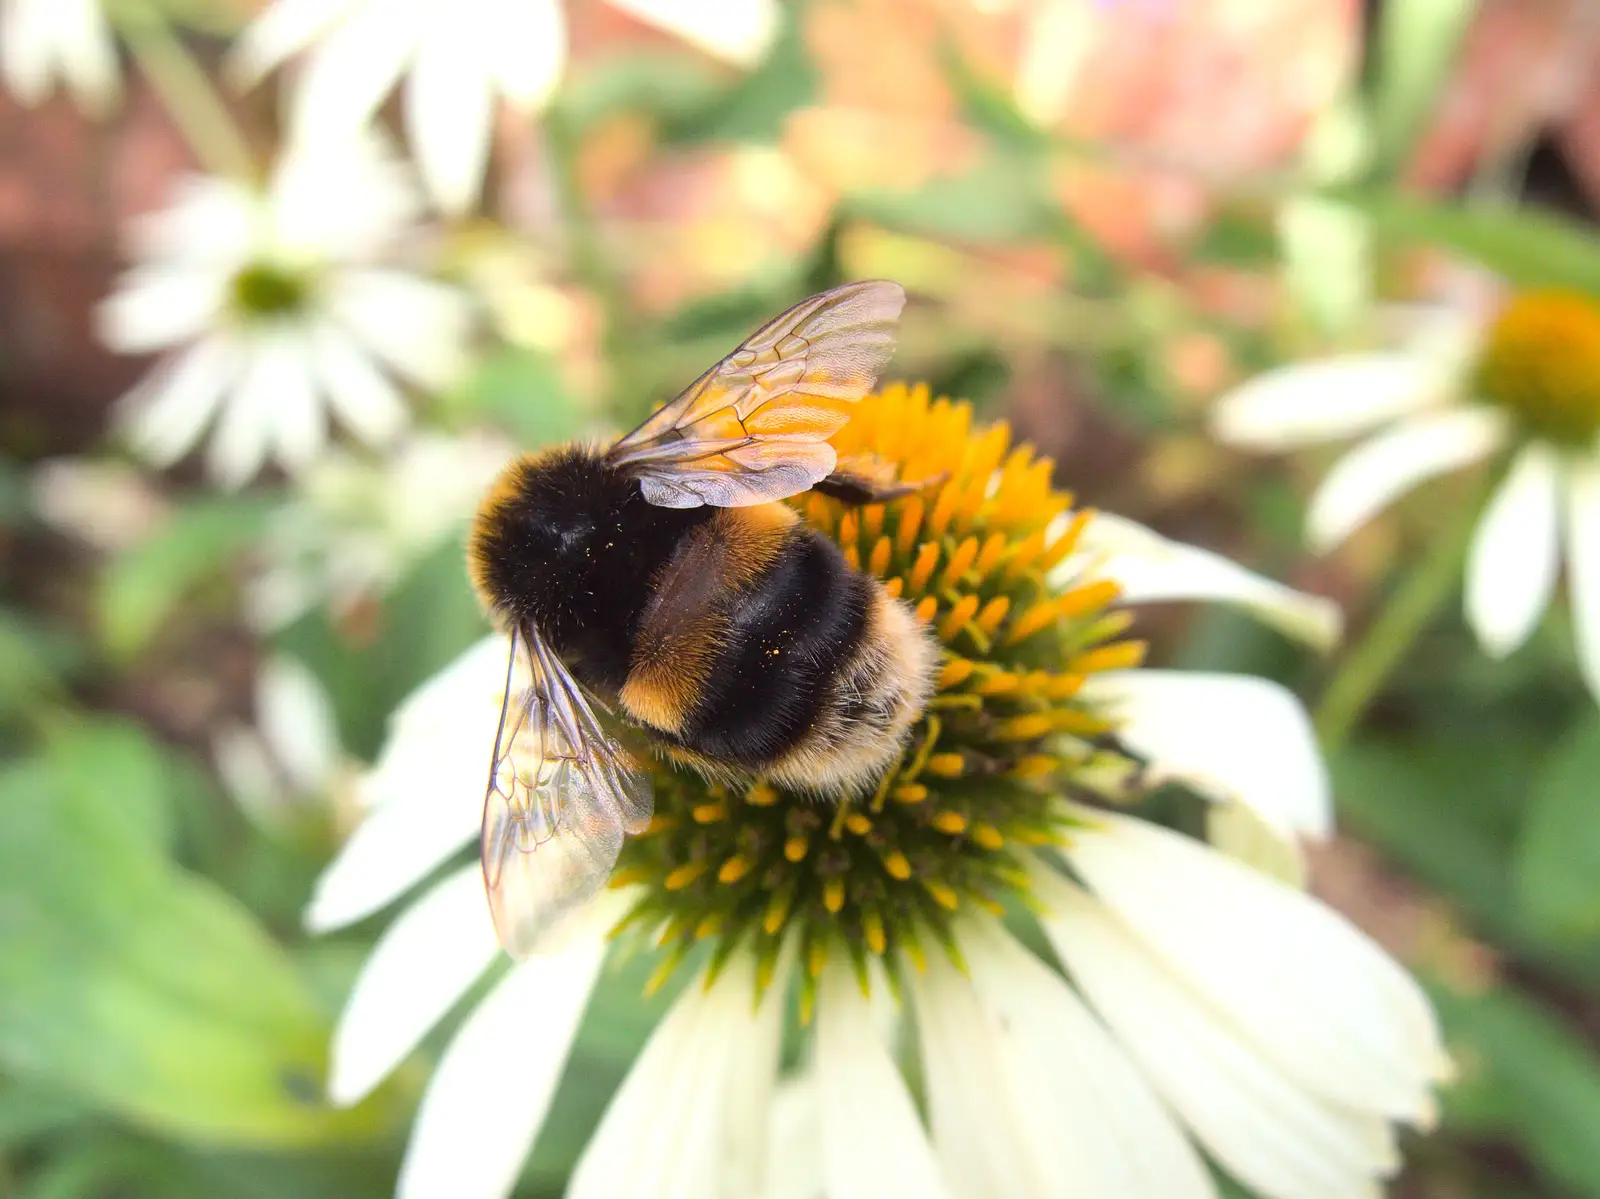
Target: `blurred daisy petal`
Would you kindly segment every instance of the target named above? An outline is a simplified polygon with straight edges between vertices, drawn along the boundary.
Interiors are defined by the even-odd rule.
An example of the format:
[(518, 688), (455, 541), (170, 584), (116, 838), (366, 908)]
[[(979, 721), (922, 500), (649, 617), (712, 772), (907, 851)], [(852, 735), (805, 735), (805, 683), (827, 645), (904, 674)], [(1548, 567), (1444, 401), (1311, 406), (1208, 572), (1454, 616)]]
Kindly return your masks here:
[(1467, 618), (1485, 649), (1498, 658), (1518, 648), (1533, 631), (1553, 595), (1559, 567), (1559, 466), (1553, 450), (1536, 443), (1522, 450), (1481, 517), (1468, 555), (1465, 600)]
[(486, 904), (481, 870), (475, 863), (449, 875), (407, 907), (380, 938), (365, 961), (343, 1009), (333, 1037), (329, 1096), (340, 1106), (358, 1103), (399, 1064), (499, 955), (499, 949)]
[(124, 354), (145, 353), (196, 337), (212, 324), (224, 302), (224, 281), (218, 274), (154, 265), (136, 267), (125, 276), (117, 291), (99, 305), (95, 313), (98, 336), (109, 348)]
[(1508, 427), (1502, 414), (1488, 408), (1464, 408), (1433, 415), (1415, 417), (1377, 435), (1348, 452), (1330, 471), (1311, 500), (1307, 523), (1310, 543), (1319, 553), (1333, 548), (1377, 513), (1422, 481), (1480, 462), (1502, 444)]
[(1569, 499), (1567, 517), (1568, 554), (1574, 616), (1580, 665), (1591, 692), (1600, 697), (1600, 466), (1592, 462), (1570, 466)]
[(429, 0), (365, 0), (348, 9), (346, 18), (330, 29), (307, 60), (295, 96), (293, 111), (293, 136), (309, 142), (326, 135), (346, 137), (367, 123), (410, 65), (418, 49)]
[(1212, 413), (1212, 428), (1217, 437), (1230, 444), (1259, 451), (1277, 451), (1362, 433), (1441, 401), (1446, 396), (1439, 370), (1434, 364), (1407, 353), (1365, 355), (1288, 365), (1256, 376), (1220, 398)]
[(156, 465), (168, 465), (183, 456), (197, 441), (215, 412), (224, 391), (236, 371), (237, 359), (227, 338), (212, 336), (160, 363), (152, 373), (122, 403), (119, 416), (137, 450)]
[(462, 336), (468, 321), (468, 310), (461, 294), (448, 286), (396, 271), (368, 269), (347, 271), (329, 295), (330, 310), (368, 346), (397, 371), (428, 387), (438, 388), (450, 383), (463, 366)]
[(1324, 652), (1335, 646), (1342, 632), (1343, 616), (1335, 601), (1292, 589), (1255, 573), (1216, 553), (1166, 538), (1138, 523), (1110, 513), (1097, 513), (1084, 529), (1081, 552), (1063, 564), (1058, 577), (1066, 579), (1086, 569), (1120, 584), (1124, 603), (1204, 600), (1237, 605), (1269, 625)]
[(610, 0), (613, 7), (674, 34), (709, 54), (744, 67), (752, 66), (762, 59), (775, 38), (782, 19), (782, 12), (775, 0)]
[(1183, 836), (1132, 818), (1082, 810), (1088, 828), (1077, 833), (1066, 855), (1076, 875), (1179, 977), (1247, 1031), (1251, 1044), (1285, 1073), (1325, 1099), (1388, 1118), (1428, 1124), (1434, 1115), (1431, 1087), (1447, 1069), (1435, 1018), (1419, 986), (1372, 942), (1332, 910)]
[(510, 1193), (552, 1099), (608, 946), (598, 921), (587, 936), (580, 937), (560, 953), (519, 962), (466, 1019), (440, 1059), (424, 1093), (401, 1167), (396, 1199), (427, 1199), (447, 1195), (454, 1199), (501, 1199)]
[(251, 86), (289, 58), (305, 49), (342, 21), (363, 0), (277, 0), (244, 29), (230, 51), (227, 67), (230, 74), (244, 86)]
[(334, 712), (330, 700), (314, 674), (297, 660), (280, 654), (268, 659), (257, 682), (257, 724), (276, 758), (289, 777), (288, 782), (308, 793), (325, 784), (336, 768), (340, 752)]
[(496, 82), (511, 103), (526, 112), (536, 111), (544, 106), (558, 86), (566, 61), (567, 34), (565, 16), (559, 0), (486, 0), (489, 13), (488, 26), (501, 31), (490, 39), (488, 51)]
[(942, 1199), (949, 1194), (910, 1097), (883, 1040), (874, 1013), (848, 970), (837, 967), (825, 970), (819, 985), (814, 1053), (816, 1085), (821, 1118), (820, 1156), (829, 1199), (877, 1199), (890, 1194), (916, 1195), (921, 1199)]
[(447, 214), (459, 215), (475, 205), (488, 158), (493, 120), (494, 93), (483, 57), (486, 30), (478, 25), (479, 8), (470, 4), (453, 11), (436, 13), (418, 54), (402, 100), (407, 130), (421, 173), (435, 199)]
[(1251, 676), (1139, 669), (1090, 675), (1080, 694), (1114, 715), (1118, 740), (1148, 761), (1155, 778), (1180, 778), (1222, 802), (1238, 801), (1252, 809), (1283, 836), (1325, 837), (1332, 832), (1331, 787), (1307, 712), (1295, 695), (1277, 683)]
[(1209, 1152), (1236, 1177), (1263, 1195), (1299, 1199), (1378, 1199), (1382, 1192), (1377, 1180), (1392, 1173), (1398, 1161), (1391, 1132), (1383, 1119), (1317, 1098), (1249, 1046), (1224, 1019), (1192, 993), (1092, 898), (1064, 881), (1049, 896), (1056, 911), (1047, 924), (1048, 936), (1107, 1023)]
[(372, 446), (382, 446), (392, 441), (406, 424), (406, 409), (397, 389), (359, 348), (336, 329), (323, 325), (313, 330), (311, 341), (314, 368), (327, 390), (331, 404), (339, 417), (361, 440)]

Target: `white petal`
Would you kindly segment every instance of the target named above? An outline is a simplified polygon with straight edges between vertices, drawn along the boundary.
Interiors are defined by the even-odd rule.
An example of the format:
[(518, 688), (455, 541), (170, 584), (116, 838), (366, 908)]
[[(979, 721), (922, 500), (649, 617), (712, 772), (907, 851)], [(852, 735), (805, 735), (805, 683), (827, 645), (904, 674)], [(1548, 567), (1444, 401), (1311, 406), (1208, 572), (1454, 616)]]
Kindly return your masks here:
[(295, 93), (291, 135), (296, 142), (326, 136), (343, 138), (368, 122), (414, 58), (421, 37), (423, 17), (432, 5), (426, 0), (363, 0), (322, 42), (308, 60)]
[(273, 438), (279, 463), (291, 474), (302, 472), (323, 450), (327, 438), (326, 415), (311, 372), (310, 354), (307, 340), (298, 329), (274, 349), (272, 362)]
[(1145, 1072), (1222, 1166), (1267, 1199), (1345, 1199), (1380, 1194), (1373, 1177), (1390, 1174), (1397, 1164), (1392, 1134), (1385, 1121), (1319, 1099), (1278, 1071), (1250, 1047), (1200, 997), (1188, 991), (1105, 910), (1077, 888), (1060, 879), (1044, 898), (1058, 911), (1045, 925), (1048, 937), (1081, 986)]
[(274, 252), (294, 261), (361, 262), (389, 253), (422, 213), (422, 199), (408, 170), (396, 159), (389, 141), (370, 127), (295, 141), (279, 158), (269, 192)]
[(1297, 833), (1325, 837), (1332, 829), (1331, 787), (1308, 715), (1295, 694), (1269, 680), (1240, 675), (1141, 669), (1090, 675), (1081, 693), (1091, 704), (1104, 704), (1118, 721), (1117, 736), (1137, 754), (1148, 759), (1156, 777), (1181, 779), (1219, 800), (1243, 802), (1287, 838)]
[(256, 689), (257, 721), (263, 737), (295, 788), (312, 794), (327, 785), (339, 760), (338, 736), (332, 706), (317, 677), (295, 659), (275, 654), (263, 667)]
[(1570, 584), (1580, 667), (1592, 693), (1600, 697), (1600, 465), (1590, 462), (1570, 467), (1567, 529)]
[(692, 982), (657, 1028), (610, 1104), (574, 1171), (567, 1192), (568, 1199), (653, 1199), (657, 1196), (745, 1199), (758, 1193), (764, 1176), (769, 1113), (778, 1065), (785, 978), (775, 979), (757, 1006), (755, 996), (756, 963), (751, 956), (738, 955), (709, 989)]
[(207, 470), (223, 488), (236, 489), (243, 486), (260, 470), (274, 441), (274, 429), (278, 414), (280, 387), (295, 384), (294, 353), (279, 340), (271, 337), (253, 341), (242, 349), (246, 357), (238, 380), (226, 399), (207, 453)]
[(418, 52), (417, 59), (404, 93), (404, 113), (408, 136), (421, 173), (436, 201), (447, 214), (458, 215), (470, 209), (478, 198), (489, 151), (494, 115), (494, 95), (483, 49), (494, 40), (485, 36), (480, 7), (469, 4), (439, 11)]
[(311, 347), (314, 368), (336, 413), (362, 441), (376, 447), (388, 444), (407, 425), (408, 413), (397, 389), (341, 331), (324, 324), (312, 330)]
[(1331, 599), (1301, 592), (1254, 573), (1223, 556), (1204, 549), (1168, 539), (1131, 520), (1104, 512), (1096, 514), (1083, 531), (1082, 549), (1059, 568), (1058, 578), (1068, 579), (1085, 570), (1117, 582), (1122, 590), (1121, 602), (1130, 604), (1180, 600), (1201, 600), (1237, 604), (1267, 624), (1326, 653), (1342, 635), (1342, 612)]
[(412, 693), (391, 718), (389, 733), (377, 763), (363, 781), (362, 797), (373, 809), (318, 880), (304, 920), (309, 930), (326, 931), (354, 922), (384, 906), (478, 836), (489, 762), (503, 693), (508, 647), (505, 637), (486, 638)]
[(396, 371), (433, 390), (450, 385), (463, 367), (465, 359), (463, 341), (471, 312), (464, 295), (453, 287), (399, 271), (366, 269), (342, 271), (330, 284), (326, 303), (331, 314)]
[(547, 1112), (606, 951), (603, 926), (597, 922), (592, 935), (578, 939), (557, 955), (530, 959), (517, 965), (468, 1018), (440, 1059), (423, 1096), (400, 1170), (396, 1199), (500, 1199), (509, 1194)]
[(124, 354), (145, 353), (196, 337), (216, 322), (225, 298), (226, 280), (216, 271), (147, 265), (135, 268), (119, 280), (117, 290), (95, 309), (98, 338), (111, 349)]
[(179, 459), (194, 445), (215, 412), (222, 393), (239, 366), (237, 350), (229, 338), (218, 336), (204, 339), (191, 348), (159, 363), (142, 383), (119, 404), (118, 417), (136, 451), (156, 466), (165, 466)]
[(1415, 982), (1363, 934), (1325, 905), (1177, 834), (1131, 818), (1080, 809), (1089, 828), (1076, 831), (1067, 857), (1078, 876), (1187, 986), (1210, 1001), (1245, 1041), (1315, 1094), (1372, 1114), (1427, 1123), (1434, 1113), (1430, 1086), (1447, 1068), (1431, 1006)]
[(244, 86), (252, 86), (266, 74), (294, 55), (306, 49), (338, 24), (362, 0), (277, 0), (243, 30), (229, 53), (226, 69), (235, 81)]
[(1223, 802), (1209, 805), (1205, 813), (1205, 842), (1220, 852), (1297, 889), (1305, 889), (1308, 882), (1308, 864), (1300, 838), (1285, 837), (1282, 830), (1269, 822), (1253, 809), (1240, 803)]
[(959, 937), (971, 971), (970, 983), (945, 961), (930, 962), (925, 978), (913, 978), (935, 1140), (953, 1192), (974, 1199), (1068, 1195), (1089, 1199), (1119, 1199), (1134, 1195), (1158, 1195), (1166, 1199), (1208, 1199), (1216, 1192), (1197, 1154), (1125, 1056), (1063, 980), (997, 926), (984, 921), (964, 925)]
[(873, 1010), (849, 970), (837, 966), (825, 970), (819, 984), (814, 1052), (815, 1073), (821, 1120), (820, 1155), (829, 1199), (878, 1199), (890, 1195), (916, 1196), (920, 1199), (942, 1199), (949, 1194), (906, 1087), (884, 1042)]
[(1559, 566), (1558, 466), (1553, 450), (1535, 442), (1522, 451), (1488, 505), (1474, 535), (1467, 563), (1465, 605), (1467, 618), (1486, 651), (1499, 658), (1519, 647), (1533, 631), (1553, 595)]
[(741, 66), (752, 66), (761, 60), (777, 34), (782, 15), (776, 0), (610, 0), (612, 6), (644, 21), (675, 34), (707, 53)]
[(1473, 464), (1489, 455), (1502, 443), (1507, 430), (1503, 414), (1486, 408), (1466, 408), (1412, 418), (1354, 448), (1334, 465), (1310, 502), (1307, 524), (1310, 544), (1321, 553), (1337, 545), (1379, 511), (1424, 480)]
[(358, 1102), (395, 1068), (497, 958), (498, 944), (489, 915), (481, 870), (476, 864), (452, 873), (406, 908), (383, 934), (364, 963), (342, 1011), (333, 1037), (328, 1092), (334, 1104), (347, 1105)]
[(53, 68), (52, 25), (52, 0), (11, 0), (0, 8), (0, 65), (9, 88), (24, 105), (31, 106), (43, 100), (48, 93)]
[(821, 1164), (817, 1150), (821, 1140), (819, 1107), (814, 1070), (806, 1063), (794, 1077), (779, 1084), (772, 1101), (770, 1115), (767, 1180), (760, 1199), (826, 1199)]
[(1417, 355), (1387, 352), (1292, 364), (1260, 374), (1224, 395), (1212, 411), (1212, 429), (1220, 439), (1234, 445), (1262, 451), (1277, 451), (1358, 434), (1446, 399), (1447, 383), (1437, 364)]
[(487, 50), (498, 87), (510, 102), (526, 112), (540, 109), (546, 104), (558, 85), (565, 65), (567, 36), (565, 16), (559, 0), (487, 0), (489, 26), (496, 31)]
[(235, 181), (209, 176), (181, 176), (173, 185), (174, 199), (167, 208), (142, 215), (129, 223), (125, 237), (131, 254), (144, 259), (166, 260), (166, 269), (191, 268), (226, 281), (258, 251), (263, 204), (260, 193)]
[(102, 113), (110, 109), (118, 97), (120, 89), (116, 57), (109, 26), (99, 0), (44, 0), (56, 7), (58, 26), (57, 50), (62, 76), (71, 88), (80, 106), (90, 113)]

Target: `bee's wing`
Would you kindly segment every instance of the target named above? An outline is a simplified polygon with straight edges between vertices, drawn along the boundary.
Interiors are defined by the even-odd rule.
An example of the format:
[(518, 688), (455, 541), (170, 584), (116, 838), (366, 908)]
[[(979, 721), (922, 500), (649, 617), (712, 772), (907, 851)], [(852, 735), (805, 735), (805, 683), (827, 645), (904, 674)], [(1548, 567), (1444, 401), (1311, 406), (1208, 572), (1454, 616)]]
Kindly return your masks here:
[(885, 280), (849, 284), (815, 295), (777, 317), (611, 449), (608, 460), (638, 477), (646, 500), (663, 507), (741, 506), (781, 499), (807, 489), (833, 471), (836, 453), (826, 440), (847, 422), (851, 407), (870, 391), (893, 352), (894, 332), (906, 296), (899, 285)]
[(651, 781), (643, 766), (604, 730), (574, 678), (530, 624), (513, 631), (505, 694), (483, 814), (481, 857), (487, 895), (499, 940), (508, 953), (521, 958), (550, 943), (559, 924), (605, 886), (620, 851), (624, 835), (641, 833), (651, 818)]

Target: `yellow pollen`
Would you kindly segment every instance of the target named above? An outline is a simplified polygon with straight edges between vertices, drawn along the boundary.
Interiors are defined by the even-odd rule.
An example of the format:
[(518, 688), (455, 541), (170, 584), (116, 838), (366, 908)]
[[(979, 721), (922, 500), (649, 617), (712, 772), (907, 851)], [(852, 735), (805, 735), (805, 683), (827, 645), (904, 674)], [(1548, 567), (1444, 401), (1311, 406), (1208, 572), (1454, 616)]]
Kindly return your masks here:
[(964, 769), (964, 759), (962, 754), (953, 752), (932, 754), (925, 765), (928, 772), (937, 776), (947, 778), (955, 778), (960, 776)]
[(697, 824), (711, 824), (725, 819), (727, 815), (727, 809), (722, 802), (718, 801), (699, 805), (692, 809), (692, 817)]
[(860, 812), (852, 812), (846, 817), (845, 824), (846, 828), (855, 835), (864, 836), (872, 830), (872, 821)]
[(843, 546), (843, 557), (851, 570), (859, 571), (861, 567), (860, 555), (857, 547), (854, 543)]
[(841, 911), (844, 905), (846, 892), (844, 881), (839, 878), (831, 878), (824, 883), (822, 890), (823, 905), (829, 913), (836, 914)]
[(923, 623), (929, 623), (938, 610), (938, 600), (932, 595), (923, 597), (918, 603), (915, 610), (916, 618)]
[(690, 885), (705, 873), (708, 865), (704, 862), (690, 862), (676, 868), (667, 875), (663, 884), (667, 891), (680, 890)]
[(1476, 389), (1484, 398), (1511, 411), (1538, 434), (1565, 443), (1588, 444), (1600, 430), (1600, 306), (1593, 298), (1574, 290), (1544, 289), (1524, 292), (1514, 297), (1501, 311), (1488, 331), (1476, 374)]
[(826, 965), (828, 954), (826, 941), (816, 940), (808, 947), (807, 956), (807, 969), (813, 978), (819, 978)]
[(869, 573), (878, 577), (883, 577), (890, 563), (893, 549), (891, 541), (885, 536), (879, 536), (872, 548), (868, 563)]
[(924, 887), (930, 895), (940, 906), (952, 911), (956, 910), (959, 905), (959, 898), (955, 891), (948, 885), (938, 880), (924, 882)]
[(939, 585), (941, 589), (955, 586), (971, 568), (977, 557), (979, 549), (979, 543), (976, 537), (968, 537), (958, 545), (949, 562), (942, 573)]
[(867, 506), (862, 512), (862, 522), (863, 534), (867, 539), (876, 541), (880, 538), (883, 531), (885, 514), (885, 505), (880, 503)]
[(863, 913), (861, 918), (864, 940), (874, 954), (883, 955), (887, 949), (887, 939), (882, 919), (877, 912), (869, 909)]
[(696, 940), (703, 940), (721, 931), (724, 924), (724, 917), (722, 912), (711, 912), (702, 918), (695, 927), (694, 936)]
[(976, 685), (975, 690), (979, 696), (992, 696), (1010, 693), (1017, 690), (1022, 681), (1022, 676), (1004, 671), (994, 671)]
[(971, 676), (976, 668), (976, 664), (970, 660), (962, 658), (951, 658), (943, 667), (938, 679), (938, 687), (942, 690), (953, 688)]
[(792, 863), (798, 863), (804, 859), (808, 851), (809, 843), (807, 837), (796, 835), (788, 838), (785, 843), (784, 850), (785, 858)]
[(1095, 513), (1093, 509), (1084, 509), (1075, 513), (1060, 537), (1046, 549), (1039, 563), (1040, 572), (1047, 572), (1066, 558), (1077, 546), (1082, 534)]
[(941, 491), (927, 522), (927, 534), (934, 538), (942, 538), (948, 529), (951, 519), (955, 513), (961, 498), (961, 491), (956, 485), (947, 485)]
[(989, 601), (978, 614), (976, 621), (978, 627), (984, 634), (992, 636), (1009, 613), (1011, 602), (1009, 597), (1002, 595)]
[(944, 811), (934, 816), (931, 822), (932, 826), (939, 831), (951, 835), (958, 835), (965, 831), (968, 826), (968, 819), (960, 813), (949, 811)]
[(904, 854), (898, 850), (893, 850), (883, 858), (883, 863), (886, 870), (893, 878), (903, 881), (910, 879), (912, 872), (911, 864)]
[(765, 807), (774, 805), (778, 800), (779, 796), (775, 789), (766, 784), (756, 784), (747, 791), (744, 798), (746, 803), (758, 807)]
[(1060, 759), (1051, 755), (1035, 754), (1037, 755), (1027, 755), (1017, 760), (1010, 772), (1012, 776), (1021, 779), (1032, 779), (1046, 777), (1057, 772), (1062, 764)]
[(859, 518), (855, 509), (846, 509), (840, 520), (836, 537), (839, 544), (847, 547), (855, 545), (859, 538)]
[(1125, 641), (1099, 647), (1073, 657), (1068, 665), (1070, 670), (1078, 674), (1087, 674), (1099, 671), (1134, 668), (1143, 664), (1148, 644), (1143, 641)]
[(928, 798), (929, 792), (928, 788), (922, 784), (908, 783), (895, 788), (892, 794), (896, 801), (903, 804), (918, 804), (923, 802)]
[(1033, 713), (1001, 721), (996, 725), (994, 734), (997, 739), (1004, 741), (1022, 741), (1033, 740), (1046, 735), (1057, 727), (1057, 721), (1054, 713)]
[(915, 495), (907, 499), (901, 511), (896, 538), (897, 551), (903, 555), (909, 553), (919, 534), (925, 508), (925, 503), (921, 496)]
[(904, 590), (904, 579), (898, 575), (886, 581), (884, 586), (887, 594), (892, 598), (899, 598), (902, 594)]
[(951, 641), (966, 627), (976, 613), (980, 602), (979, 597), (970, 593), (961, 597), (939, 625), (938, 632), (942, 640)]
[(907, 578), (907, 583), (912, 591), (919, 592), (925, 589), (939, 558), (940, 552), (938, 544), (930, 541), (923, 544), (919, 549), (911, 570)]
[(717, 877), (719, 882), (725, 884), (731, 884), (737, 882), (747, 874), (751, 868), (753, 862), (740, 854), (725, 861), (719, 869)]
[(970, 834), (972, 841), (987, 850), (997, 851), (1004, 847), (1005, 840), (1003, 834), (994, 825), (986, 823), (978, 823), (973, 825)]
[(1022, 576), (1032, 565), (1044, 548), (1045, 540), (1045, 531), (1041, 529), (1033, 532), (1016, 545), (1002, 575), (1002, 580), (1007, 583), (1012, 583)]
[(764, 914), (763, 928), (770, 935), (776, 935), (786, 922), (792, 901), (792, 894), (786, 891), (781, 891), (772, 897)]

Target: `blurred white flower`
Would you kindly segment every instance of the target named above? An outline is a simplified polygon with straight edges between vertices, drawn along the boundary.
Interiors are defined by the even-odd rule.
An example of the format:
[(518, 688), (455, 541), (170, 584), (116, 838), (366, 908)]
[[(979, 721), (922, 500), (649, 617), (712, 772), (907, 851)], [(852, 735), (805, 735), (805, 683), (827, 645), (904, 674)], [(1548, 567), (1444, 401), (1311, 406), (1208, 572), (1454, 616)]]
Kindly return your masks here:
[[(233, 71), (250, 84), (298, 53), (310, 51), (294, 99), (292, 122), (296, 137), (313, 138), (366, 124), (402, 76), (409, 74), (402, 105), (408, 139), (431, 194), (444, 211), (457, 215), (476, 204), (489, 154), (497, 100), (503, 98), (523, 113), (542, 109), (558, 86), (566, 60), (566, 20), (559, 0), (276, 0), (242, 35), (232, 60)], [(775, 0), (612, 0), (622, 10), (678, 34), (711, 53), (747, 66), (760, 57), (776, 31), (780, 11)]]
[(34, 509), (46, 524), (105, 553), (114, 553), (139, 542), (170, 515), (170, 507), (143, 473), (125, 462), (63, 456), (40, 463), (31, 474), (31, 495)]
[(131, 228), (132, 251), (139, 260), (96, 313), (103, 341), (122, 353), (168, 352), (122, 401), (120, 415), (138, 451), (157, 465), (170, 464), (188, 451), (214, 421), (207, 462), (213, 476), (229, 488), (248, 482), (270, 456), (291, 472), (305, 468), (323, 450), (327, 438), (325, 405), (362, 440), (377, 446), (391, 440), (408, 421), (402, 394), (383, 368), (429, 389), (447, 385), (461, 366), (469, 309), (465, 297), (454, 288), (385, 263), (414, 231), (420, 202), (406, 174), (375, 139), (327, 140), (284, 156), (263, 191), (217, 177), (188, 176), (171, 208), (138, 219)]
[(346, 615), (362, 602), (385, 592), (407, 568), (458, 529), (470, 516), (483, 490), (515, 452), (509, 443), (485, 432), (456, 436), (421, 430), (405, 437), (385, 455), (376, 459), (335, 449), (298, 477), (291, 498), (273, 514), (259, 552), (263, 567), (247, 587), (246, 606), (253, 623), (263, 630), (279, 629), (321, 603), (329, 606), (335, 616)]
[(25, 105), (33, 106), (49, 95), (53, 82), (59, 78), (71, 91), (81, 108), (96, 115), (110, 110), (119, 98), (120, 86), (114, 42), (101, 0), (0, 0), (0, 73), (10, 91)]
[[(835, 897), (781, 905), (767, 869), (804, 870), (830, 856), (784, 844), (789, 811), (778, 796), (709, 799), (704, 784), (685, 779), (667, 820), (717, 844), (689, 867), (656, 850), (623, 871), (555, 952), (513, 965), (466, 1018), (442, 1055), (418, 1112), (397, 1190), (408, 1199), (487, 1199), (508, 1194), (546, 1115), (619, 917), (649, 911), (641, 932), (709, 938), (721, 968), (688, 986), (651, 1037), (590, 1140), (567, 1190), (576, 1199), (692, 1195), (872, 1199), (887, 1195), (1216, 1199), (1202, 1149), (1268, 1199), (1373, 1197), (1397, 1167), (1393, 1122), (1429, 1123), (1432, 1086), (1446, 1068), (1430, 1006), (1413, 980), (1340, 916), (1294, 888), (1198, 842), (1140, 820), (1043, 797), (1049, 829), (1028, 833), (1016, 814), (991, 808), (993, 824), (934, 823), (947, 839), (916, 840), (950, 774), (946, 763), (849, 830), (869, 850), (836, 855), (850, 865)], [(486, 760), (505, 687), (506, 638), (489, 636), (412, 695), (394, 715), (384, 750), (360, 789), (369, 814), (319, 881), (306, 920), (318, 932), (366, 918), (431, 875), (478, 837)], [(1283, 845), (1329, 830), (1329, 786), (1304, 711), (1290, 693), (1261, 679), (1132, 669), (1121, 643), (1072, 659), (1089, 680), (1075, 696), (1159, 777), (1183, 778), (1223, 810), (1246, 810)], [(336, 1031), (329, 1091), (336, 1103), (355, 1103), (396, 1066), (500, 957), (477, 863), (449, 869), (403, 909), (364, 965)], [(1156, 599), (1222, 598), (1324, 640), (1329, 633), (1326, 605), (1118, 521), (1051, 578), (1058, 596), (1112, 594), (1123, 575)], [(990, 914), (996, 893), (941, 884), (975, 844), (1013, 855), (1005, 887), (1040, 901), (1042, 928), (1071, 971), (1071, 983), (1016, 942)], [(780, 1082), (778, 1049), (791, 986), (815, 1013), (802, 1071)], [(916, 1028), (930, 1108), (925, 1126), (890, 1050), (898, 1030)], [(725, 910), (699, 909), (755, 879), (754, 931), (719, 941)], [(855, 900), (902, 886), (892, 925)], [(895, 1012), (880, 970), (898, 972), (906, 1007)], [(778, 865), (752, 867), (738, 847), (755, 846)], [(955, 912), (944, 932), (928, 912)]]
[(1485, 651), (1499, 658), (1519, 648), (1535, 629), (1555, 592), (1564, 539), (1580, 664), (1591, 691), (1600, 697), (1600, 307), (1587, 295), (1555, 291), (1517, 294), (1491, 316), (1460, 306), (1427, 321), (1409, 344), (1396, 350), (1293, 364), (1259, 375), (1220, 399), (1213, 415), (1213, 430), (1226, 443), (1260, 451), (1279, 451), (1371, 433), (1333, 465), (1310, 501), (1307, 529), (1312, 548), (1327, 551), (1421, 482), (1493, 459), (1507, 459), (1507, 471), (1488, 501), (1468, 551), (1465, 614)]
[(279, 828), (288, 823), (296, 808), (314, 804), (330, 804), (351, 775), (341, 748), (331, 702), (316, 677), (297, 660), (279, 654), (265, 661), (255, 684), (255, 726), (232, 722), (219, 730), (213, 738), (213, 756), (222, 784), (244, 812), (265, 828)]

